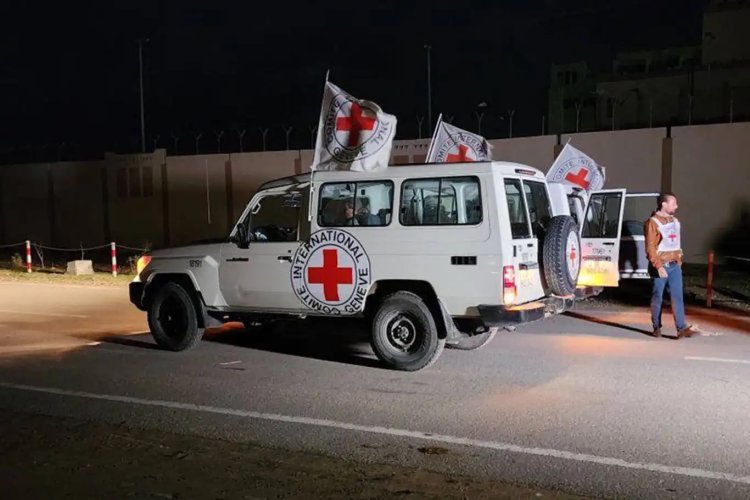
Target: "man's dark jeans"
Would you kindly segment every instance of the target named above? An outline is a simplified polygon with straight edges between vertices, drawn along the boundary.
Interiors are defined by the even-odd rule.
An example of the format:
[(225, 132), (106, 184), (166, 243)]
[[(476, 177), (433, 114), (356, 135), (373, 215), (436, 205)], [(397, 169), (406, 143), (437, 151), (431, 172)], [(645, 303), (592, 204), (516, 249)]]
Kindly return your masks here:
[(686, 323), (683, 292), (683, 283), (682, 270), (678, 263), (675, 262), (663, 265), (667, 272), (667, 278), (653, 277), (653, 288), (651, 302), (652, 324), (655, 329), (662, 327), (661, 318), (663, 296), (666, 286), (669, 290), (671, 303), (676, 329), (680, 330), (686, 328)]

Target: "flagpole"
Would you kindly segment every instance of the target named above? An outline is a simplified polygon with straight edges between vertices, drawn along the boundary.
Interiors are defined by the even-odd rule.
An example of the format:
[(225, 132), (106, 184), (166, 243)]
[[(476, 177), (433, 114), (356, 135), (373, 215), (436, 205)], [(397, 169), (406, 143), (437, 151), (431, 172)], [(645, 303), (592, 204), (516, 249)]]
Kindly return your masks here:
[(427, 152), (426, 159), (426, 160), (430, 158), (432, 151), (434, 147), (435, 139), (437, 135), (441, 125), (442, 121), (442, 113), (440, 113), (434, 129), (429, 147)]
[[(314, 182), (314, 174), (315, 170), (312, 164), (311, 169), (310, 184), (309, 189), (308, 212), (308, 222), (312, 222), (314, 203), (313, 205)], [(315, 160), (315, 152), (319, 146), (320, 135), (322, 132), (322, 113), (319, 119), (318, 131), (315, 146), (313, 153)], [(323, 95), (321, 105), (321, 111), (323, 105), (325, 102), (325, 95), (329, 80), (330, 73), (330, 69), (326, 70)]]

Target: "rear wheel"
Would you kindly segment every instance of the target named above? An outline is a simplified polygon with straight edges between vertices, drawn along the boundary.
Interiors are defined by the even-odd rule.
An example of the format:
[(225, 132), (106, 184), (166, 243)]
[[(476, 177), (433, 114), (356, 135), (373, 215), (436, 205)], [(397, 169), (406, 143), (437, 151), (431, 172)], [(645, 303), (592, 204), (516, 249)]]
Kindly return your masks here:
[(415, 371), (425, 368), (435, 362), (444, 348), (445, 339), (440, 339), (435, 321), (428, 307), (420, 297), (410, 292), (397, 292), (385, 298), (373, 318), (371, 343), (374, 351), (378, 358), (392, 368), (408, 371)]
[(152, 335), (159, 346), (172, 351), (180, 351), (192, 348), (201, 340), (204, 331), (199, 324), (196, 308), (189, 293), (183, 287), (176, 283), (170, 282), (161, 287), (156, 293), (149, 307), (148, 314), (148, 322)]

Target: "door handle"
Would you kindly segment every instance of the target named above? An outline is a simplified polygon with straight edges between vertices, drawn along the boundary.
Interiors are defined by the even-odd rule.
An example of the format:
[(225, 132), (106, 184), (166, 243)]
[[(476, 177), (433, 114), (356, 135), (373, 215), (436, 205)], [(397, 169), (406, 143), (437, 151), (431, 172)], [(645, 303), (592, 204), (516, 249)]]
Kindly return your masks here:
[(227, 262), (248, 262), (249, 260), (249, 258), (245, 257), (232, 257), (234, 258), (226, 259)]
[(290, 256), (286, 256), (278, 256), (277, 259), (280, 262), (287, 262), (291, 263), (292, 261), (292, 257)]

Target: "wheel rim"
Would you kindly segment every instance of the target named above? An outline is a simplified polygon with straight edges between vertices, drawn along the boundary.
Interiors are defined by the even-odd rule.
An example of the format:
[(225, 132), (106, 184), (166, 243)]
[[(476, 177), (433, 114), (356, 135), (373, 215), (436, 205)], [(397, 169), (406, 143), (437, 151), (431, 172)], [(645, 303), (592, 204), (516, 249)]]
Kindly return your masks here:
[(161, 327), (165, 334), (171, 338), (179, 338), (183, 337), (187, 329), (188, 321), (188, 317), (187, 310), (183, 302), (177, 297), (169, 295), (162, 303), (159, 309), (158, 320)]
[(386, 331), (386, 335), (389, 346), (395, 351), (399, 353), (410, 354), (416, 351), (419, 347), (419, 331), (413, 319), (402, 313), (395, 313), (387, 322)]

